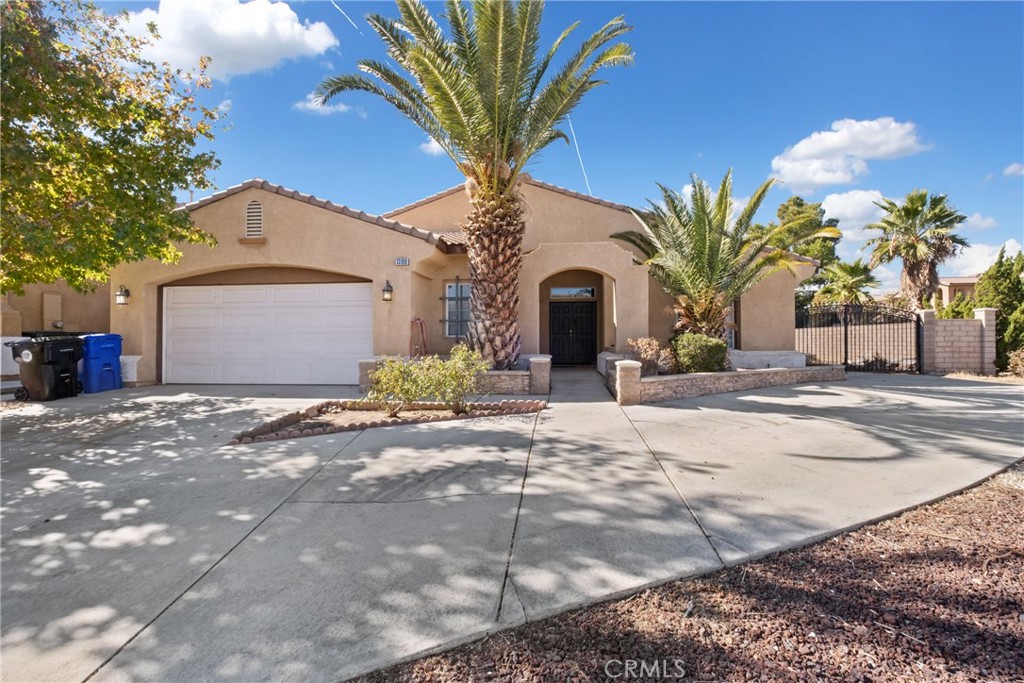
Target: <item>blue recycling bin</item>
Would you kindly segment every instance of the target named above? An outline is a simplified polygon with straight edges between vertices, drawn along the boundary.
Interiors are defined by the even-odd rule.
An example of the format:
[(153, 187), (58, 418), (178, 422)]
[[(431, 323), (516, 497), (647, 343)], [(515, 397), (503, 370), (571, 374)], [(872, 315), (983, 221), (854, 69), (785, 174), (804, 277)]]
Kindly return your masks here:
[(120, 359), (122, 348), (122, 336), (115, 334), (90, 334), (82, 336), (83, 344), (81, 381), (84, 393), (95, 393), (122, 388), (122, 381)]

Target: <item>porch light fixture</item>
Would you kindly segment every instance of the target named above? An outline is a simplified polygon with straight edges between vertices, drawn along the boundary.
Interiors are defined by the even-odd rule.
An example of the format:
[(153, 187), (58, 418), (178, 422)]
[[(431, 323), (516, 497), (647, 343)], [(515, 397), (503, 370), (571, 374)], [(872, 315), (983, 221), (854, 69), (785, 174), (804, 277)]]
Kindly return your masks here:
[(129, 297), (131, 296), (130, 292), (124, 285), (120, 285), (115, 295), (115, 301), (116, 305), (127, 305)]
[(383, 301), (388, 302), (393, 301), (393, 293), (394, 289), (389, 280), (386, 280), (385, 284), (382, 290), (382, 297)]

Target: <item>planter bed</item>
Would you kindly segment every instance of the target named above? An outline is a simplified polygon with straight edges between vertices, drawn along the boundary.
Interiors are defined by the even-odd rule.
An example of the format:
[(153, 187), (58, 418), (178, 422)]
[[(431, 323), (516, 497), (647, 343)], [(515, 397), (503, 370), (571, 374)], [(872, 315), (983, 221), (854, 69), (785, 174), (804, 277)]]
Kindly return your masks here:
[(641, 402), (648, 403), (739, 391), (745, 391), (767, 387), (807, 383), (845, 380), (845, 372), (842, 366), (815, 366), (802, 368), (776, 368), (743, 370), (709, 373), (680, 374), (641, 378)]
[(416, 402), (404, 408), (397, 418), (392, 418), (376, 403), (359, 400), (326, 401), (283, 416), (234, 435), (227, 445), (244, 444), (288, 439), (389, 426), (538, 412), (547, 406), (547, 402), (540, 400), (506, 400), (499, 402), (467, 403), (468, 413), (455, 415), (443, 403), (427, 402)]

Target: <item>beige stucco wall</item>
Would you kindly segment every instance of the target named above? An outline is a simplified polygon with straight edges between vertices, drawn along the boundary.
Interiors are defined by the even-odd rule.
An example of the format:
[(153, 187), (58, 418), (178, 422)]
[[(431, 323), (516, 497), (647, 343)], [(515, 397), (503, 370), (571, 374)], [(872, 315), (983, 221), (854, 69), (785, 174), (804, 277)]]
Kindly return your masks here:
[[(611, 241), (609, 235), (613, 232), (638, 229), (638, 223), (630, 212), (617, 208), (596, 203), (530, 184), (523, 184), (522, 196), (526, 206), (527, 227), (523, 247), (528, 253), (542, 244)], [(443, 232), (457, 230), (469, 211), (469, 201), (465, 192), (458, 191), (429, 203), (389, 216), (395, 220), (426, 229)], [(623, 243), (617, 243), (626, 249), (632, 249)]]
[(747, 351), (795, 350), (795, 290), (801, 282), (814, 274), (815, 266), (809, 263), (796, 266), (795, 273), (780, 271), (766, 278), (741, 297), (737, 310), (738, 324), (737, 348)]
[[(21, 330), (26, 331), (46, 331), (59, 329), (52, 324), (57, 321), (63, 322), (63, 332), (90, 332), (105, 333), (110, 331), (110, 312), (113, 301), (110, 283), (101, 284), (92, 293), (80, 294), (63, 282), (51, 284), (27, 284), (23, 295), (10, 294), (8, 298), (11, 307), (21, 314)], [(115, 290), (120, 283), (114, 285)]]
[[(394, 288), (393, 302), (383, 302), (379, 296), (373, 297), (374, 350), (375, 354), (405, 354), (408, 349), (410, 320), (413, 316), (413, 267), (421, 260), (438, 253), (435, 247), (421, 240), (376, 225), (253, 187), (192, 211), (195, 224), (217, 237), (218, 246), (183, 245), (181, 262), (173, 265), (147, 261), (118, 266), (111, 281), (124, 284), (133, 292), (129, 306), (112, 307), (110, 331), (124, 335), (124, 354), (141, 355), (138, 367), (139, 382), (157, 381), (160, 347), (160, 287), (182, 279), (216, 271), (267, 266), (314, 269), (348, 275), (373, 283), (375, 293), (380, 291), (388, 279)], [(246, 204), (254, 199), (262, 202), (265, 244), (242, 244)], [(395, 265), (395, 257), (408, 257), (413, 265), (403, 267)]]
[(976, 286), (975, 283), (945, 284), (940, 284), (936, 296), (939, 301), (944, 305), (948, 305), (955, 299), (958, 294), (963, 294), (966, 299), (974, 296)]
[(454, 281), (457, 275), (462, 281), (469, 281), (469, 268), (467, 256), (463, 254), (445, 254), (435, 250), (433, 254), (417, 262), (414, 268), (413, 294), (414, 298), (413, 304), (414, 316), (423, 320), (427, 330), (427, 352), (444, 354), (449, 352), (457, 339), (444, 336), (444, 326), (441, 321), (445, 316), (444, 287), (445, 283)]

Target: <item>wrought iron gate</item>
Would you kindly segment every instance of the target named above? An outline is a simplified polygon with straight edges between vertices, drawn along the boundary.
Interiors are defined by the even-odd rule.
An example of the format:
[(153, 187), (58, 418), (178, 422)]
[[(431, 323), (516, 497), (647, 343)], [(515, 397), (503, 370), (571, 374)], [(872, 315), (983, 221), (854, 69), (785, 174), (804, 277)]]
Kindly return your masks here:
[(809, 306), (797, 309), (796, 322), (796, 349), (808, 355), (808, 364), (816, 365), (842, 364), (848, 371), (889, 372), (920, 372), (921, 325), (917, 313), (875, 304), (828, 304)]

